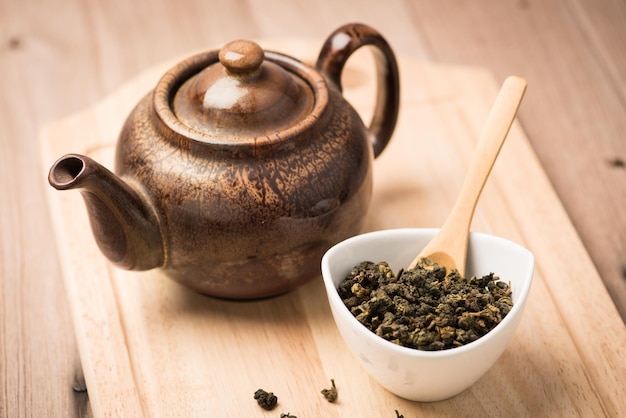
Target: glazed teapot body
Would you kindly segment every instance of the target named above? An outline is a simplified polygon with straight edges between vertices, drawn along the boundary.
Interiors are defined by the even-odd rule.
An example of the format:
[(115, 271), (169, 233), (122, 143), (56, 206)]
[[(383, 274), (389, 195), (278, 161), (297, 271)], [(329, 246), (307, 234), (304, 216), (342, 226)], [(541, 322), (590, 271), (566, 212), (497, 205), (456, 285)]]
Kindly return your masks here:
[[(315, 68), (282, 54), (262, 50), (254, 43), (239, 40), (219, 50), (200, 54), (183, 61), (163, 76), (154, 90), (141, 100), (124, 123), (116, 148), (115, 175), (84, 155), (63, 156), (50, 170), (50, 184), (60, 189), (81, 188), (89, 211), (94, 235), (103, 253), (120, 267), (140, 270), (161, 267), (172, 279), (210, 296), (238, 299), (266, 297), (286, 292), (319, 275), (321, 256), (330, 246), (360, 231), (372, 193), (372, 159), (385, 148), (396, 123), (399, 103), (398, 69), (391, 49), (379, 34), (367, 26), (355, 24), (339, 28), (325, 43)], [(373, 120), (368, 127), (341, 95), (341, 75), (344, 63), (353, 51), (364, 45), (372, 45), (377, 52), (379, 91)]]

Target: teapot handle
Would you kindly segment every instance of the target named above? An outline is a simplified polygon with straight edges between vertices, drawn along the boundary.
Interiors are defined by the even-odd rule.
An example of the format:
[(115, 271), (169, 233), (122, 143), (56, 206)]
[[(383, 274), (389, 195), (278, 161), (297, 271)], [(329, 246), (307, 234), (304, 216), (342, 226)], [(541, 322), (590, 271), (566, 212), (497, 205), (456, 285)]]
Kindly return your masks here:
[(364, 24), (354, 23), (342, 26), (329, 36), (323, 46), (317, 61), (316, 68), (335, 84), (342, 92), (341, 75), (345, 64), (350, 56), (358, 49), (363, 46), (373, 46), (377, 75), (377, 97), (373, 115), (369, 129), (375, 158), (382, 152), (388, 143), (394, 130), (398, 117), (400, 96), (399, 89), (399, 76), (398, 67), (394, 53), (385, 39), (374, 29)]

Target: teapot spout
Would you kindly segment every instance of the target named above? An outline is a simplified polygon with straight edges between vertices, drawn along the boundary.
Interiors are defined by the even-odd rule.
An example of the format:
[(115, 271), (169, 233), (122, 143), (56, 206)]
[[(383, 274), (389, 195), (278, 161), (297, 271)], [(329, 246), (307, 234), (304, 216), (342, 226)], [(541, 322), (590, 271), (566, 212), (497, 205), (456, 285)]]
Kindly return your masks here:
[(109, 260), (120, 267), (131, 270), (147, 270), (162, 266), (164, 262), (163, 242), (158, 219), (154, 208), (142, 195), (113, 173), (89, 157), (77, 154), (69, 154), (62, 157), (51, 167), (48, 178), (50, 184), (57, 190), (66, 190), (75, 189), (80, 191), (86, 204), (93, 233), (99, 248)]

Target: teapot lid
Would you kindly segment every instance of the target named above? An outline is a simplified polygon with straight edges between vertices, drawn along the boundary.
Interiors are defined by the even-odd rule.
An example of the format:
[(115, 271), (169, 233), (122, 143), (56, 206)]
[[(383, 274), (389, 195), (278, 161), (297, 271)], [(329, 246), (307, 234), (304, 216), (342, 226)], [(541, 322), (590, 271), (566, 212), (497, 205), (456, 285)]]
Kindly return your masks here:
[[(183, 67), (174, 77), (189, 77), (178, 83), (169, 83), (168, 104), (172, 108), (167, 111), (172, 113), (177, 120), (176, 125), (187, 128), (196, 133), (195, 139), (202, 139), (219, 137), (220, 142), (224, 141), (232, 143), (247, 142), (254, 138), (271, 135), (283, 130), (292, 128), (311, 114), (315, 106), (315, 97), (311, 84), (297, 72), (290, 71), (284, 64), (288, 58), (283, 56), (279, 59), (268, 59), (268, 55), (274, 56), (279, 54), (264, 52), (259, 45), (251, 41), (239, 40), (228, 43), (218, 53), (218, 62), (213, 55), (213, 63), (195, 73), (189, 75), (189, 68)], [(177, 66), (173, 71), (181, 68)]]

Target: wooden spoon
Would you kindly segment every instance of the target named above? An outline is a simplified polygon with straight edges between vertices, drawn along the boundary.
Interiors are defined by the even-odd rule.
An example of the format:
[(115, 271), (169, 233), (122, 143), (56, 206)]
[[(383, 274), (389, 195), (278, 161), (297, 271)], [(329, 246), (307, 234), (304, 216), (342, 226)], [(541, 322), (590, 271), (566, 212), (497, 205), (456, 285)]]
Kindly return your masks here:
[(465, 272), (466, 259), (470, 226), (476, 205), (484, 186), (515, 117), (526, 88), (526, 80), (516, 76), (510, 76), (505, 80), (487, 119), (480, 136), (467, 174), (460, 193), (450, 214), (439, 232), (410, 264), (409, 268), (414, 268), (422, 258), (426, 258), (446, 268), (448, 272), (455, 268), (463, 276)]

